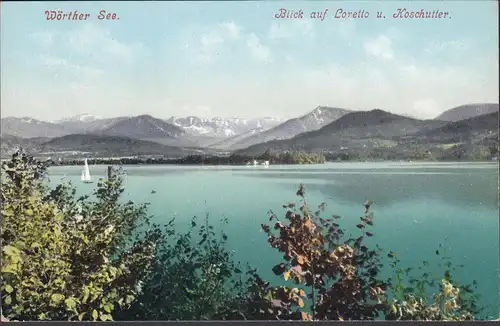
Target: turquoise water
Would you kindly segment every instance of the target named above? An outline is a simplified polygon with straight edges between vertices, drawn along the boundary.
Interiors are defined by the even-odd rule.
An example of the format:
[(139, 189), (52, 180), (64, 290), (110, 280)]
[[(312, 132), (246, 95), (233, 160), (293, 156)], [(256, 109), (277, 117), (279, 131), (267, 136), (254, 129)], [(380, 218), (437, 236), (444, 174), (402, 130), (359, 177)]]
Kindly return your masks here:
[[(307, 200), (315, 206), (325, 201), (327, 205), (326, 214), (336, 214), (343, 217), (341, 225), (357, 235), (355, 226), (363, 212), (363, 204), (366, 199), (374, 200), (374, 236), (370, 241), (378, 243), (385, 249), (397, 252), (404, 265), (415, 266), (428, 259), (432, 271), (445, 271), (437, 268), (439, 257), (434, 254), (442, 243), (455, 265), (466, 265), (455, 274), (458, 280), (469, 283), (478, 280), (481, 303), (487, 307), (482, 317), (498, 316), (499, 296), (498, 276), (499, 264), (498, 166), (493, 163), (332, 163), (323, 165), (255, 167), (163, 166), (124, 166), (128, 175), (125, 196), (137, 202), (151, 202), (149, 213), (154, 214), (156, 223), (166, 222), (175, 216), (178, 228), (185, 230), (192, 216), (204, 217), (209, 212), (212, 223), (217, 224), (222, 216), (230, 220), (225, 230), (229, 237), (229, 244), (237, 259), (259, 268), (260, 274), (269, 280), (277, 280), (270, 270), (280, 259), (281, 255), (268, 246), (265, 235), (260, 231), (260, 224), (269, 222), (267, 212), (271, 209), (280, 217), (285, 213), (281, 205), (298, 198), (295, 193), (299, 184), (305, 183)], [(58, 182), (62, 175), (73, 182), (81, 193), (91, 192), (95, 184), (79, 183), (80, 167), (52, 167), (49, 172), (52, 182)], [(94, 178), (106, 176), (106, 166), (90, 166)]]

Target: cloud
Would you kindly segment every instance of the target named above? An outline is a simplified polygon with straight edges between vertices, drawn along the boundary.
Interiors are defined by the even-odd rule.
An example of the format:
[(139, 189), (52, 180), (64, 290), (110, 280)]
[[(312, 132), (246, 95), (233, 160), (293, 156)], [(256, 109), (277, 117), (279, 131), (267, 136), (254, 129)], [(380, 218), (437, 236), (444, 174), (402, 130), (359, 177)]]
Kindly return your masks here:
[(275, 96), (279, 98), (291, 98), (289, 94), (293, 94), (299, 98), (301, 94), (310, 101), (299, 99), (303, 105), (327, 104), (354, 109), (363, 109), (380, 108), (396, 113), (407, 113), (422, 118), (433, 118), (445, 110), (463, 104), (474, 102), (498, 102), (498, 78), (491, 74), (492, 66), (486, 64), (480, 67), (459, 65), (451, 66), (434, 65), (409, 59), (394, 59), (391, 64), (379, 63), (375, 61), (348, 66), (344, 66), (333, 62), (315, 69), (304, 69), (300, 74), (300, 79), (305, 87), (299, 91), (296, 86), (290, 85), (281, 93)]
[(392, 43), (391, 39), (384, 35), (381, 35), (376, 38), (372, 38), (365, 42), (364, 47), (365, 52), (369, 55), (377, 57), (388, 60), (394, 59), (394, 55), (392, 47)]
[(103, 60), (109, 59), (118, 60), (122, 62), (129, 63), (133, 62), (139, 55), (145, 51), (144, 46), (140, 43), (133, 43), (129, 44), (118, 41), (109, 31), (94, 24), (89, 23), (80, 28), (69, 32), (64, 35), (61, 40), (67, 46), (69, 50), (85, 56), (94, 56)]
[(29, 38), (35, 45), (39, 46), (39, 52), (45, 55), (58, 56), (65, 54), (73, 60), (79, 60), (87, 62), (91, 61), (109, 64), (109, 62), (124, 63), (132, 63), (141, 55), (146, 53), (145, 47), (140, 43), (126, 43), (118, 41), (108, 30), (91, 23), (86, 23), (80, 27), (62, 32), (58, 31), (43, 31), (32, 33)]
[(227, 32), (228, 36), (232, 39), (238, 39), (240, 36), (240, 27), (237, 25), (236, 25), (234, 21), (229, 22), (221, 23), (220, 26), (223, 31)]
[(344, 21), (339, 22), (336, 24), (332, 24), (332, 27), (336, 29), (335, 30), (337, 34), (344, 38), (351, 39), (355, 37), (355, 34), (357, 30), (356, 23), (354, 20), (346, 20)]
[(123, 65), (130, 66), (138, 62), (139, 58), (147, 54), (146, 48), (140, 43), (129, 43), (121, 42), (112, 35), (109, 30), (91, 23), (87, 23), (77, 28), (64, 31), (47, 31), (31, 33), (30, 40), (39, 47), (32, 56), (36, 59), (32, 63), (35, 69), (39, 67), (48, 72), (57, 79), (64, 77), (65, 82), (73, 82), (94, 84), (104, 79), (109, 79), (112, 74), (124, 71)]
[[(140, 70), (138, 64), (144, 63), (140, 59), (147, 55), (148, 51), (141, 43), (127, 42), (118, 39), (106, 28), (90, 23), (74, 28), (48, 31), (41, 31), (29, 34), (29, 41), (35, 46), (33, 52), (25, 54), (30, 77), (12, 79), (8, 86), (2, 90), (2, 105), (16, 111), (43, 119), (57, 118), (84, 112), (101, 115), (104, 108), (116, 111), (112, 115), (118, 114), (118, 110), (128, 114), (139, 107), (145, 106), (160, 109), (163, 94), (151, 94), (146, 87), (138, 86), (126, 76)], [(19, 96), (17, 89), (26, 89), (25, 96)]]
[(306, 36), (311, 37), (314, 35), (313, 28), (313, 24), (311, 20), (308, 19), (304, 20), (297, 20), (274, 22), (272, 23), (269, 29), (268, 38), (272, 40), (279, 39), (292, 39), (299, 36)]
[[(140, 43), (120, 39), (99, 25), (87, 25), (61, 32), (45, 31), (32, 34), (31, 41), (37, 45), (37, 52), (30, 55), (37, 60), (24, 60), (31, 63), (24, 73), (12, 72), (2, 90), (2, 112), (19, 115), (37, 115), (41, 119), (56, 118), (86, 112), (102, 116), (129, 115), (147, 113), (166, 118), (172, 115), (209, 115), (250, 117), (269, 115), (292, 117), (302, 114), (318, 105), (328, 105), (353, 109), (379, 108), (422, 118), (433, 118), (445, 110), (461, 104), (475, 102), (498, 102), (498, 53), (490, 48), (477, 47), (474, 39), (470, 39), (468, 49), (478, 49), (477, 56), (453, 61), (448, 59), (455, 49), (461, 49), (460, 41), (429, 41), (426, 48), (425, 38), (412, 40), (406, 33), (386, 30), (370, 39), (363, 39), (357, 35), (356, 24), (347, 21), (336, 24), (284, 21), (276, 22), (263, 31), (241, 26), (232, 20), (207, 26), (186, 27), (178, 37), (177, 47), (170, 40), (165, 51), (151, 51)], [(409, 40), (420, 50), (404, 53)], [(425, 48), (443, 55), (438, 61), (434, 55), (426, 55)], [(316, 40), (306, 43), (309, 38), (303, 36), (316, 34)], [(151, 53), (159, 55), (148, 60), (140, 60)], [(353, 43), (348, 52), (343, 48), (349, 42)], [(364, 57), (360, 59), (357, 55), (359, 50)], [(221, 66), (208, 66), (218, 62)]]
[(57, 33), (53, 32), (43, 31), (39, 31), (41, 32), (35, 32), (30, 35), (30, 39), (36, 44), (44, 48), (46, 48), (53, 45), (56, 37), (57, 37)]
[(72, 75), (76, 77), (88, 78), (92, 78), (99, 77), (103, 76), (105, 72), (101, 69), (72, 63), (65, 59), (61, 58), (41, 55), (39, 58), (44, 67), (51, 68), (59, 69)]
[(197, 57), (198, 62), (206, 64), (215, 61), (216, 57), (224, 51), (224, 46), (229, 42), (237, 41), (241, 36), (241, 29), (233, 20), (228, 22), (224, 22), (208, 28), (194, 28), (194, 30), (190, 31), (189, 36), (190, 41), (186, 42), (185, 49), (191, 48), (198, 52)]
[(194, 54), (196, 62), (203, 64), (211, 64), (216, 62), (218, 58), (231, 53), (231, 57), (235, 55), (235, 51), (240, 51), (244, 54), (249, 54), (255, 61), (266, 63), (272, 61), (272, 54), (270, 48), (264, 44), (259, 36), (252, 32), (245, 32), (242, 27), (232, 21), (218, 24), (208, 28), (203, 28), (200, 26), (191, 28), (184, 38), (180, 38), (184, 45), (184, 50), (191, 51), (190, 53)]
[(257, 36), (253, 33), (248, 36), (247, 41), (247, 45), (253, 57), (259, 61), (264, 62), (268, 62), (272, 61), (272, 58), (270, 49), (262, 44), (258, 36)]
[(467, 40), (432, 40), (427, 43), (427, 45), (423, 51), (430, 54), (435, 54), (440, 52), (449, 51), (463, 51), (471, 49), (471, 42)]

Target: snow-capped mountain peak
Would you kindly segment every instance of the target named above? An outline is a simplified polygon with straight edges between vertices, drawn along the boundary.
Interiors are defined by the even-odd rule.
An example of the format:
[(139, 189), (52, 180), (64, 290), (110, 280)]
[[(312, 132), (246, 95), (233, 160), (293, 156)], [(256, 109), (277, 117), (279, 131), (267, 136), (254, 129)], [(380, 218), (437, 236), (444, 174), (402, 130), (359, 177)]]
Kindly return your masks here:
[(278, 118), (270, 118), (248, 119), (238, 117), (224, 118), (221, 117), (207, 118), (192, 116), (186, 117), (171, 117), (165, 121), (183, 129), (190, 134), (199, 136), (218, 137), (231, 137), (248, 131), (253, 129), (260, 128), (268, 129), (277, 125), (282, 121)]
[(95, 121), (101, 119), (101, 118), (87, 113), (84, 113), (69, 117), (67, 117), (63, 118), (56, 122), (62, 123), (60, 122), (90, 122)]

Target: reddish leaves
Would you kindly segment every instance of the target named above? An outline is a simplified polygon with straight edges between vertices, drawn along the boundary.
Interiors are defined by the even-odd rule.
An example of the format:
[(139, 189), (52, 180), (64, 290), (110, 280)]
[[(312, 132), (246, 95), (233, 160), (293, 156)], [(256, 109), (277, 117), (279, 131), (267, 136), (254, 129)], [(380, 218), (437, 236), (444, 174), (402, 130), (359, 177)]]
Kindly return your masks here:
[[(377, 314), (377, 307), (369, 302), (370, 297), (377, 299), (384, 294), (382, 289), (384, 283), (376, 280), (379, 271), (376, 267), (379, 261), (378, 252), (363, 245), (364, 236), (340, 242), (345, 231), (332, 221), (342, 218), (336, 214), (325, 220), (319, 216), (325, 209), (326, 203), (320, 203), (314, 217), (311, 213), (304, 199), (299, 211), (295, 209), (295, 203), (289, 203), (282, 208), (288, 208), (284, 221), (276, 221), (274, 227), (276, 235), (272, 233), (271, 227), (262, 225), (263, 230), (267, 233), (270, 244), (284, 254), (283, 258), (290, 263), (281, 263), (273, 267), (274, 274), (283, 276), (285, 280), (291, 280), (295, 283), (314, 288), (315, 295), (312, 308), (314, 312), (314, 319), (324, 320), (329, 319), (374, 319)], [(306, 291), (301, 289), (280, 287), (279, 291), (275, 292), (289, 314), (293, 315), (291, 304), (296, 304), (300, 309), (305, 306)], [(359, 229), (365, 229), (373, 224), (373, 216), (368, 212), (372, 202), (368, 200), (365, 204), (365, 217), (361, 217), (362, 224), (355, 225)], [(299, 310), (301, 320), (313, 320), (312, 316)], [(297, 192), (298, 196), (304, 198), (306, 192), (302, 183)], [(364, 235), (368, 237), (374, 236), (371, 232), (365, 231)]]

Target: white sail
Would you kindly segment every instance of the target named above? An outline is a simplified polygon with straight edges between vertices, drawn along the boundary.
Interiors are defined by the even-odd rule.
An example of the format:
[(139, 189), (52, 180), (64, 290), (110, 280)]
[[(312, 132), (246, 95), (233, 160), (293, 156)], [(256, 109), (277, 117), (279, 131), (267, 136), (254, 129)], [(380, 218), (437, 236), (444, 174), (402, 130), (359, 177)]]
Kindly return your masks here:
[(91, 177), (88, 164), (87, 161), (87, 159), (85, 159), (84, 171), (83, 169), (82, 174), (82, 180), (85, 182), (91, 182)]
[(85, 174), (83, 170), (82, 169), (81, 177), (81, 181), (84, 181), (85, 179)]

